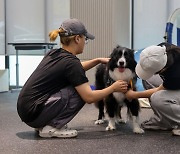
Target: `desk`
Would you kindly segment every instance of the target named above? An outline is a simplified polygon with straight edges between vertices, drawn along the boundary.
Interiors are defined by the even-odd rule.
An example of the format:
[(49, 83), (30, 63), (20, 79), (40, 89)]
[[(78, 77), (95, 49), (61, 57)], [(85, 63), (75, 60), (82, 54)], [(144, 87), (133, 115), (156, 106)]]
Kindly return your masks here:
[(55, 43), (8, 43), (8, 45), (11, 45), (15, 47), (16, 53), (16, 88), (19, 88), (19, 62), (18, 58), (19, 54), (19, 50), (45, 50), (46, 53), (49, 50), (47, 49), (52, 49), (54, 45), (58, 45)]

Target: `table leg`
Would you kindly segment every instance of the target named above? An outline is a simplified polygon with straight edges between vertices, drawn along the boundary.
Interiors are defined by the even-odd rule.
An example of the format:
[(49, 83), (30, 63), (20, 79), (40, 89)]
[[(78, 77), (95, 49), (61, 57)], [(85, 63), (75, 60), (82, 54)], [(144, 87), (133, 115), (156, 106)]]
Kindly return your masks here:
[(19, 88), (19, 63), (18, 54), (18, 50), (16, 50), (16, 88)]

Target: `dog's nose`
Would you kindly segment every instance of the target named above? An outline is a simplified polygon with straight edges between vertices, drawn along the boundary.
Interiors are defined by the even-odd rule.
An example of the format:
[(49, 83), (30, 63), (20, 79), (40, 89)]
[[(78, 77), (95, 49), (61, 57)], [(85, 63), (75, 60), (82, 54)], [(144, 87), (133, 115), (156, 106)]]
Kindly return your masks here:
[(124, 62), (122, 61), (118, 63), (121, 65), (119, 66), (124, 66)]

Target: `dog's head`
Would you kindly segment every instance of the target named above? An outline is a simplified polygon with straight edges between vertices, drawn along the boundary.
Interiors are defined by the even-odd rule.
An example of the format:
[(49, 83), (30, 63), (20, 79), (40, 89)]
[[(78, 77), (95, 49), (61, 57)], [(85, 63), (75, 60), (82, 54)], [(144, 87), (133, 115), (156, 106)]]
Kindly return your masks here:
[(113, 51), (111, 55), (110, 56), (110, 60), (108, 64), (108, 68), (110, 73), (110, 76), (115, 80), (121, 79), (122, 80), (129, 80), (130, 77), (131, 79), (133, 75), (134, 77), (135, 72), (135, 68), (137, 63), (134, 58), (134, 50), (129, 49), (129, 48), (118, 46), (113, 50)]

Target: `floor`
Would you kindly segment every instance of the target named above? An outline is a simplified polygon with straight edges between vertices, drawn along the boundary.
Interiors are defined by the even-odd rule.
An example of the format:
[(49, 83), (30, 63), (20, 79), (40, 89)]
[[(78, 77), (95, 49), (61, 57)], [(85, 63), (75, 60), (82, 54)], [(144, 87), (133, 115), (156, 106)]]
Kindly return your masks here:
[[(19, 92), (6, 92), (4, 93), (0, 93), (0, 154), (45, 154), (47, 153), (60, 154), (121, 154), (180, 154), (180, 136), (172, 136), (171, 131), (146, 131), (145, 134), (136, 134), (132, 133), (131, 123), (127, 122), (126, 124), (120, 124), (116, 131), (108, 132), (104, 131), (107, 124), (99, 125), (95, 125), (94, 122), (96, 119), (98, 114), (97, 110), (93, 104), (89, 105), (85, 105), (84, 107), (78, 114), (68, 125), (73, 128), (78, 130), (79, 134), (77, 138), (69, 139), (64, 139), (54, 138), (48, 139), (40, 138), (34, 129), (29, 127), (21, 121), (17, 114), (16, 107), (16, 103)], [(140, 115), (140, 122), (149, 118), (152, 114), (152, 109), (142, 108)], [(126, 108), (123, 111), (123, 117), (126, 118)]]

